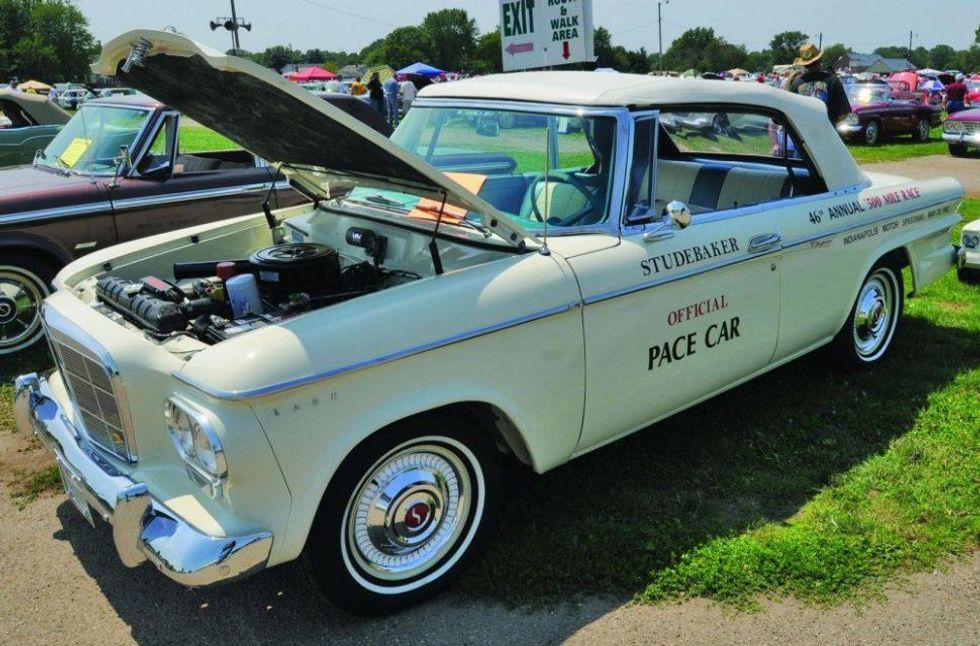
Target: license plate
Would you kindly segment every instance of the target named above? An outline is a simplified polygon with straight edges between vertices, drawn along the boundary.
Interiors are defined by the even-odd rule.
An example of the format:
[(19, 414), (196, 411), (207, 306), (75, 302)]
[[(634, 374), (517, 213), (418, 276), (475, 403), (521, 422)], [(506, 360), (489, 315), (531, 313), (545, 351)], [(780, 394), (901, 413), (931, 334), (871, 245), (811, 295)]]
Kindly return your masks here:
[(90, 525), (94, 526), (94, 522), (90, 507), (86, 500), (82, 491), (82, 485), (73, 475), (67, 467), (59, 462), (59, 469), (62, 481), (68, 498)]

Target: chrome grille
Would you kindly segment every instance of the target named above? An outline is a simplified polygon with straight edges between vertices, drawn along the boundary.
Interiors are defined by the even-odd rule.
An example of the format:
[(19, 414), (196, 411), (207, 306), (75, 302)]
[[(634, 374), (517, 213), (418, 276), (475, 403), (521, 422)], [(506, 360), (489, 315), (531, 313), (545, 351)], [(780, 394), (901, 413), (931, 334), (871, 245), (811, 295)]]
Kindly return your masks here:
[(109, 368), (100, 361), (96, 354), (76, 341), (49, 327), (48, 332), (56, 360), (84, 428), (82, 429), (92, 442), (125, 460), (132, 462), (135, 458), (135, 447), (131, 445), (126, 429), (125, 406)]
[(965, 127), (965, 133), (980, 133), (980, 122), (963, 122)]

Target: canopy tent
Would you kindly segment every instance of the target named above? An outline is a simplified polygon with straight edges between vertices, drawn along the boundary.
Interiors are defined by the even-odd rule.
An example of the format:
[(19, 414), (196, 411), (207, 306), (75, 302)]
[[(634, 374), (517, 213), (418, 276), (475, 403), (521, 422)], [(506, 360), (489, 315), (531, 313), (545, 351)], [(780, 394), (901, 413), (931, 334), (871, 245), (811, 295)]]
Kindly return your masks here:
[(927, 79), (923, 82), (921, 82), (918, 89), (927, 91), (932, 92), (942, 92), (945, 88), (942, 82), (936, 79)]
[(415, 63), (397, 71), (397, 74), (402, 75), (416, 75), (426, 77), (438, 77), (446, 72), (420, 62)]
[(365, 75), (368, 79), (375, 73), (379, 73), (379, 80), (383, 83), (396, 74), (395, 71), (390, 67), (386, 65), (380, 65), (369, 68)]
[(942, 71), (929, 68), (925, 68), (918, 71), (919, 74), (923, 76), (928, 76), (933, 77), (943, 73)]
[(301, 71), (289, 74), (287, 77), (290, 81), (298, 82), (323, 81), (336, 79), (337, 75), (329, 71), (317, 66), (312, 66)]
[(18, 84), (17, 89), (21, 91), (27, 91), (28, 89), (32, 89), (38, 92), (48, 92), (52, 89), (52, 86), (36, 80), (29, 80)]
[(745, 76), (751, 74), (747, 70), (740, 68), (735, 68), (726, 71), (726, 74), (733, 77)]

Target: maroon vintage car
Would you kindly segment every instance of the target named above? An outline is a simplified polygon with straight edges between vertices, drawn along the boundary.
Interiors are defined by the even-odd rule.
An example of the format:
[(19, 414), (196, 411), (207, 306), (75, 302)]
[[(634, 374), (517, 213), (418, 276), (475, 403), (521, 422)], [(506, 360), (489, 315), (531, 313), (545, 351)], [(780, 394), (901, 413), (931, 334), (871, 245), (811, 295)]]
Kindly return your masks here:
[(87, 102), (30, 165), (0, 169), (0, 356), (28, 346), (40, 336), (39, 307), (57, 270), (73, 259), (96, 249), (148, 235), (259, 211), (270, 194), (272, 208), (301, 202), (303, 198), (283, 180), (275, 181), (275, 170), (244, 149), (188, 154), (181, 151), (178, 113), (145, 96), (123, 96)]
[(937, 106), (927, 104), (906, 85), (878, 82), (850, 83), (846, 90), (853, 111), (837, 124), (837, 131), (846, 139), (857, 140), (869, 145), (876, 145), (883, 137), (899, 135), (911, 135), (915, 140), (924, 141), (929, 139), (931, 128), (939, 125), (941, 121), (941, 109)]
[(948, 116), (944, 124), (942, 137), (948, 144), (950, 154), (957, 156), (965, 156), (970, 148), (980, 149), (980, 107), (957, 112)]

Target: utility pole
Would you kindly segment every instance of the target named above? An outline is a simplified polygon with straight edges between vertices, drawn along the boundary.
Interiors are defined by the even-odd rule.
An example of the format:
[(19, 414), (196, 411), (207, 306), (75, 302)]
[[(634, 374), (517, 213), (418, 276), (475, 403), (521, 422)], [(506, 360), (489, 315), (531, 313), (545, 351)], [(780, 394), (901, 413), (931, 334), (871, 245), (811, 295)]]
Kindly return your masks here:
[(251, 32), (252, 24), (237, 16), (235, 4), (235, 0), (231, 0), (231, 17), (219, 17), (214, 20), (210, 21), (210, 27), (212, 31), (222, 27), (231, 32), (232, 40), (232, 49), (233, 55), (237, 55), (240, 50), (239, 30), (242, 28)]
[(663, 55), (662, 46), (662, 28), (661, 5), (668, 4), (670, 0), (658, 0), (657, 4), (658, 14), (658, 75), (661, 75), (663, 70), (663, 64), (662, 59)]
[(909, 41), (907, 61), (909, 69), (911, 69), (913, 65), (911, 60), (913, 36), (918, 36), (918, 34), (914, 34), (912, 29), (909, 32)]
[(818, 50), (821, 50), (822, 52), (822, 32), (819, 32), (818, 43)]

